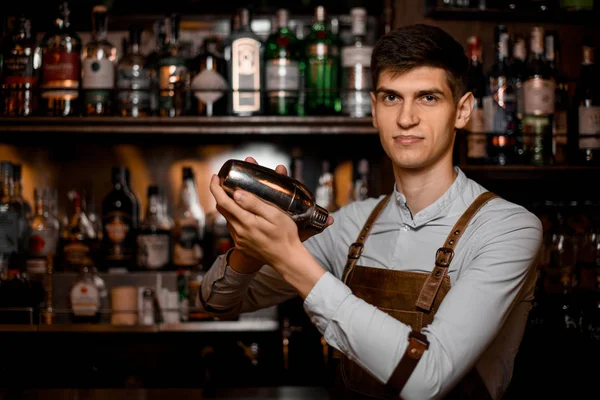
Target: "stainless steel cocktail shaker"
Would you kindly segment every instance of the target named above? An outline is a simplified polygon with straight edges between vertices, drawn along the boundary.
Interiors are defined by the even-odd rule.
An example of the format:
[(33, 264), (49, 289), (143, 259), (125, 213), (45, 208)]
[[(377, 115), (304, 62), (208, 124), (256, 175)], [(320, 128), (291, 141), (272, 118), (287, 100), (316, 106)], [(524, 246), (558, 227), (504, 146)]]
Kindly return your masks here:
[(280, 174), (273, 170), (253, 163), (232, 159), (224, 163), (219, 172), (220, 182), (226, 193), (232, 196), (236, 189), (241, 189), (254, 194), (269, 203), (278, 207), (285, 212), (302, 228), (307, 228), (319, 233), (325, 228), (329, 213), (326, 209), (317, 205), (313, 195), (307, 187), (299, 181), (288, 176)]

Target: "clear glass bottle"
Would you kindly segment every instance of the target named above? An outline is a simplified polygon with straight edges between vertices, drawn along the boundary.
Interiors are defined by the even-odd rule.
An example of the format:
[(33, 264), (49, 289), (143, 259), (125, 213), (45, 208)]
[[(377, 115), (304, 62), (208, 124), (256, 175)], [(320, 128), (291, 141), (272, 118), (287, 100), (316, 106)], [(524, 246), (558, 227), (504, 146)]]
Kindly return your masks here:
[(127, 43), (127, 51), (123, 58), (118, 62), (117, 67), (118, 106), (120, 115), (126, 117), (143, 117), (151, 114), (150, 101), (150, 85), (151, 81), (150, 70), (146, 68), (146, 59), (141, 52), (140, 48), (141, 42), (142, 28), (134, 25), (130, 27), (129, 34), (129, 39)]
[(307, 94), (306, 111), (307, 115), (312, 115), (335, 114), (335, 110), (337, 94), (337, 84), (338, 68), (337, 59), (333, 51), (335, 44), (334, 39), (326, 24), (326, 15), (324, 6), (317, 6), (315, 10), (314, 21), (309, 34), (306, 39), (306, 47), (305, 51), (307, 59), (306, 72), (306, 84)]
[(336, 203), (335, 188), (335, 179), (333, 174), (331, 172), (329, 160), (323, 160), (322, 163), (321, 172), (318, 179), (318, 184), (315, 193), (315, 202), (330, 213), (335, 211), (339, 208)]
[(46, 32), (41, 43), (42, 54), (41, 77), (41, 96), (43, 100), (41, 107), (47, 116), (73, 116), (79, 113), (77, 101), (79, 97), (81, 62), (81, 40), (78, 34), (72, 27), (70, 21), (70, 9), (68, 1), (61, 1), (55, 20), (54, 26)]
[(467, 49), (470, 62), (468, 81), (468, 90), (471, 91), (474, 97), (474, 103), (470, 119), (465, 129), (467, 134), (467, 160), (468, 164), (485, 164), (487, 161), (487, 150), (488, 140), (485, 127), (485, 115), (483, 103), (486, 95), (487, 81), (483, 71), (482, 48), (481, 39), (477, 36), (470, 36), (467, 40)]
[(239, 116), (249, 116), (263, 113), (264, 103), (261, 91), (264, 85), (263, 80), (263, 70), (264, 66), (263, 59), (264, 47), (259, 37), (252, 30), (250, 26), (250, 14), (248, 9), (242, 8), (237, 11), (237, 15), (233, 22), (239, 21), (239, 26), (233, 25), (231, 34), (225, 47), (224, 55), (228, 65), (228, 78), (232, 92), (228, 107), (229, 114)]
[(216, 38), (209, 37), (204, 40), (201, 51), (191, 62), (190, 70), (194, 76), (190, 86), (193, 91), (192, 106), (193, 112), (201, 116), (206, 116), (225, 115), (227, 112), (227, 103), (229, 86), (226, 80), (227, 72), (227, 64), (224, 58), (218, 51), (218, 43)]
[(162, 192), (158, 186), (154, 185), (150, 185), (147, 190), (147, 206), (144, 220), (140, 225), (136, 240), (137, 244), (136, 253), (136, 261), (137, 269), (144, 270), (163, 270), (169, 267), (171, 259), (171, 250), (172, 226), (170, 222), (163, 213), (162, 197)]
[(552, 132), (553, 139), (552, 146), (552, 151), (555, 164), (567, 164), (567, 155), (568, 137), (567, 139), (568, 125), (569, 93), (568, 82), (564, 74), (561, 63), (561, 47), (558, 32), (555, 30), (546, 31), (545, 38), (545, 56), (550, 66), (551, 72), (556, 85), (555, 96), (555, 109), (553, 121)]
[(13, 32), (5, 37), (2, 44), (2, 57), (0, 77), (1, 87), (0, 97), (3, 101), (0, 110), (0, 115), (7, 116), (28, 116), (37, 113), (39, 75), (41, 64), (41, 49), (37, 44), (31, 29), (31, 19), (22, 16), (16, 19)]
[(104, 281), (97, 273), (97, 271), (91, 259), (87, 257), (82, 260), (79, 269), (79, 275), (70, 288), (69, 295), (70, 318), (73, 323), (100, 323), (103, 319), (103, 312), (108, 306), (108, 295)]
[(176, 268), (190, 268), (202, 264), (203, 256), (203, 248), (202, 243), (204, 236), (206, 221), (206, 215), (199, 201), (195, 179), (195, 175), (191, 167), (182, 167), (182, 185), (180, 190), (179, 201), (174, 216), (173, 243), (173, 263)]
[(289, 12), (285, 9), (279, 9), (276, 14), (276, 31), (269, 36), (265, 44), (265, 69), (266, 77), (265, 81), (268, 103), (267, 101), (268, 113), (272, 115), (295, 115), (297, 112), (297, 106), (300, 83), (300, 76), (298, 46), (298, 41), (293, 31), (288, 27), (289, 19)]
[(111, 115), (112, 98), (115, 84), (115, 66), (117, 62), (117, 52), (116, 48), (108, 39), (108, 10), (106, 6), (102, 5), (95, 5), (92, 11), (92, 40), (85, 47), (83, 52), (82, 69), (82, 85), (84, 96), (85, 114), (90, 116), (97, 115)]
[(30, 224), (29, 251), (27, 263), (27, 272), (39, 274), (47, 272), (47, 263), (48, 257), (52, 257), (56, 255), (60, 229), (58, 220), (48, 212), (47, 205), (47, 189), (37, 187), (34, 192), (35, 204), (35, 213), (31, 219)]
[(91, 222), (83, 210), (80, 192), (72, 191), (73, 213), (67, 225), (61, 233), (59, 252), (60, 256), (60, 268), (65, 271), (79, 271), (86, 258), (95, 259), (98, 245), (97, 240), (97, 234)]
[(6, 270), (10, 258), (13, 253), (18, 253), (19, 249), (19, 219), (22, 211), (17, 204), (12, 201), (13, 169), (11, 163), (3, 160), (0, 164), (1, 193), (0, 194), (0, 225), (2, 228), (2, 233), (0, 236), (0, 262), (2, 270)]
[(32, 215), (32, 207), (23, 197), (22, 169), (22, 164), (13, 164), (13, 200), (21, 204), (25, 214), (25, 218), (29, 220)]
[(189, 80), (188, 75), (189, 73), (185, 58), (181, 55), (181, 47), (179, 43), (179, 36), (180, 16), (173, 13), (170, 17), (165, 19), (165, 29), (166, 37), (165, 44), (160, 53), (158, 61), (159, 103), (159, 112), (160, 116), (173, 117), (184, 115), (186, 103), (185, 83)]
[(159, 88), (159, 77), (160, 69), (158, 64), (160, 55), (165, 45), (166, 37), (166, 28), (165, 19), (160, 19), (155, 21), (153, 29), (154, 35), (156, 42), (155, 48), (146, 58), (146, 68), (150, 74), (150, 109), (152, 115), (159, 115), (159, 97), (160, 93)]
[(594, 57), (595, 49), (591, 44), (586, 41), (582, 47), (582, 58), (579, 77), (577, 82), (572, 106), (574, 114), (572, 119), (573, 130), (577, 136), (578, 140), (578, 163), (585, 165), (600, 165), (600, 81), (597, 76)]
[(370, 92), (372, 89), (372, 80), (370, 70), (371, 55), (373, 47), (367, 44), (366, 39), (366, 23), (367, 13), (365, 8), (352, 8), (350, 11), (352, 19), (352, 32), (354, 39), (351, 45), (342, 47), (341, 57), (342, 75), (342, 105), (343, 113), (350, 116), (359, 118), (367, 116), (371, 114), (371, 101)]

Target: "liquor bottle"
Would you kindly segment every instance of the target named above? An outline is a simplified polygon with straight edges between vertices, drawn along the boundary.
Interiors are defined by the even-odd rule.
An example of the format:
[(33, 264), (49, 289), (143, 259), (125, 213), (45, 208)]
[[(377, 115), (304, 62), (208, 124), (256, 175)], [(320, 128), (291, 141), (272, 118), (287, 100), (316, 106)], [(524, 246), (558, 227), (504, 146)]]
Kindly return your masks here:
[(600, 165), (600, 87), (594, 62), (594, 57), (595, 49), (586, 39), (582, 47), (582, 58), (580, 72), (575, 91), (572, 108), (575, 116), (571, 119), (573, 127), (573, 131), (577, 135), (579, 154), (578, 160), (580, 164), (589, 165)]
[(296, 108), (296, 114), (299, 116), (306, 116), (306, 76), (307, 60), (305, 52), (306, 44), (306, 37), (309, 28), (299, 21), (295, 27), (294, 31), (298, 41), (298, 56), (299, 78), (299, 87), (298, 100)]
[(68, 301), (70, 309), (70, 318), (73, 323), (98, 323), (102, 321), (103, 317), (102, 311), (108, 307), (108, 297), (106, 287), (104, 281), (97, 273), (96, 268), (91, 259), (86, 257), (81, 264), (79, 270), (79, 276), (74, 280), (69, 292), (69, 296)]
[(482, 46), (480, 38), (476, 36), (470, 36), (467, 41), (468, 54), (470, 61), (468, 80), (468, 90), (474, 95), (474, 103), (473, 108), (469, 122), (465, 128), (467, 136), (467, 160), (468, 164), (485, 164), (487, 161), (487, 147), (488, 143), (485, 122), (485, 118), (483, 102), (486, 92), (487, 82), (483, 71), (482, 52)]
[(506, 26), (498, 25), (495, 29), (495, 61), (489, 73), (487, 95), (484, 99), (485, 125), (485, 130), (490, 133), (488, 140), (488, 160), (491, 164), (502, 165), (515, 163), (515, 147), (517, 146), (519, 133), (518, 129), (517, 106), (516, 90), (509, 76), (509, 36)]
[(353, 191), (351, 199), (353, 201), (361, 201), (366, 200), (369, 196), (369, 163), (367, 159), (360, 159), (357, 166), (356, 171), (357, 178), (355, 180), (353, 186)]
[(23, 266), (23, 258), (16, 253), (12, 253), (8, 259), (6, 276), (0, 283), (0, 324), (39, 324), (40, 308), (44, 300), (44, 294), (42, 286), (37, 282), (32, 282), (24, 271)]
[(16, 25), (12, 33), (6, 36), (2, 44), (2, 61), (0, 65), (2, 70), (0, 74), (2, 106), (0, 110), (0, 115), (7, 116), (28, 116), (37, 113), (39, 71), (41, 66), (41, 49), (36, 44), (35, 37), (32, 33), (31, 26), (31, 20), (22, 16), (15, 20)]
[(134, 25), (129, 28), (129, 39), (127, 43), (127, 51), (123, 58), (121, 58), (117, 65), (117, 76), (118, 102), (119, 114), (124, 117), (143, 117), (151, 114), (150, 93), (150, 88), (151, 80), (150, 71), (147, 67), (145, 58), (140, 51), (142, 28)]
[(83, 52), (82, 69), (82, 83), (85, 114), (90, 116), (97, 115), (111, 115), (112, 99), (115, 83), (115, 68), (117, 61), (117, 51), (115, 46), (107, 40), (108, 34), (107, 26), (108, 20), (108, 11), (106, 6), (102, 5), (95, 5), (92, 11), (92, 40), (85, 47)]
[(526, 62), (527, 54), (525, 38), (521, 35), (515, 35), (513, 43), (512, 58), (510, 65), (510, 77), (516, 90), (517, 104), (517, 116), (519, 121), (523, 118), (524, 110), (523, 83), (526, 78)]
[(178, 304), (179, 322), (185, 322), (189, 320), (189, 294), (188, 283), (190, 272), (189, 270), (180, 269), (177, 270), (177, 284), (178, 300)]
[(538, 26), (531, 29), (531, 37), (530, 52), (527, 64), (527, 77), (523, 85), (524, 108), (523, 127), (523, 142), (525, 155), (532, 165), (548, 165), (553, 163), (552, 144), (552, 134), (553, 118), (555, 110), (555, 99), (556, 85), (549, 65), (544, 55), (544, 29)]
[(192, 98), (192, 112), (196, 113), (201, 116), (206, 116), (225, 115), (227, 112), (227, 107), (228, 91), (229, 87), (225, 77), (227, 76), (227, 64), (224, 58), (218, 51), (218, 43), (216, 38), (209, 37), (204, 40), (201, 51), (191, 62), (190, 70), (194, 77), (191, 84), (194, 96)]
[(159, 56), (158, 64), (159, 100), (159, 112), (160, 116), (169, 117), (181, 116), (185, 114), (185, 83), (188, 79), (187, 75), (189, 74), (185, 59), (181, 53), (181, 47), (179, 42), (180, 16), (174, 13), (169, 17), (165, 19), (165, 29), (166, 37), (165, 44)]
[(338, 208), (336, 203), (335, 186), (335, 178), (330, 169), (330, 164), (328, 160), (323, 160), (317, 187), (315, 191), (315, 202), (330, 213), (335, 212)]
[(227, 221), (223, 215), (216, 210), (212, 210), (214, 211), (207, 213), (205, 234), (204, 239), (204, 250), (203, 271), (210, 269), (210, 268), (218, 256), (225, 254), (228, 250), (234, 246), (233, 239), (227, 227)]
[(24, 211), (25, 217), (28, 221), (32, 215), (32, 207), (23, 197), (22, 168), (22, 164), (13, 164), (13, 201), (18, 202)]
[(322, 6), (317, 6), (315, 10), (314, 20), (309, 34), (306, 40), (306, 46), (305, 51), (307, 59), (306, 80), (307, 97), (306, 106), (306, 112), (308, 115), (329, 114), (335, 114), (336, 89), (338, 88), (332, 83), (336, 82), (338, 74), (336, 57), (332, 53), (335, 44), (331, 33), (327, 27), (325, 21), (325, 8)]
[(151, 52), (146, 58), (146, 68), (150, 74), (150, 109), (152, 115), (159, 115), (159, 97), (160, 93), (159, 86), (159, 75), (160, 69), (158, 64), (160, 55), (165, 45), (166, 37), (166, 28), (165, 19), (160, 19), (154, 22), (153, 32), (156, 42), (154, 51)]
[(206, 218), (205, 213), (199, 202), (194, 172), (191, 167), (182, 167), (182, 185), (180, 191), (179, 200), (174, 217), (173, 242), (173, 263), (176, 268), (191, 268), (202, 263), (203, 258), (202, 245), (205, 230)]
[[(232, 92), (228, 104), (229, 115), (249, 116), (263, 113), (264, 106), (261, 92), (263, 85), (263, 70), (264, 66), (263, 59), (264, 48), (260, 39), (252, 30), (250, 26), (250, 15), (248, 9), (242, 8), (237, 11), (237, 18), (234, 18), (234, 23), (231, 34), (225, 48), (225, 58), (228, 64), (228, 78)], [(237, 19), (239, 26), (234, 26)]]
[(60, 268), (64, 271), (79, 271), (86, 258), (96, 259), (97, 253), (97, 234), (92, 224), (83, 210), (81, 195), (78, 191), (71, 191), (71, 197), (74, 211), (66, 226), (61, 233), (59, 249), (58, 249)]
[(27, 264), (27, 271), (30, 273), (46, 273), (48, 257), (53, 257), (56, 255), (59, 236), (59, 221), (47, 211), (47, 189), (37, 187), (34, 192), (35, 204), (35, 213), (32, 218), (30, 224), (31, 234), (29, 238), (29, 248)]
[(567, 141), (569, 100), (568, 83), (561, 66), (561, 60), (560, 56), (561, 52), (559, 39), (557, 30), (546, 31), (545, 42), (545, 55), (548, 62), (556, 85), (555, 96), (555, 111), (553, 120), (552, 133), (553, 136), (552, 149), (555, 164), (567, 164)]
[(163, 215), (162, 196), (162, 192), (158, 186), (154, 185), (150, 185), (147, 190), (147, 198), (148, 198), (145, 218), (140, 225), (139, 231), (137, 236), (136, 263), (138, 269), (143, 270), (163, 270), (168, 268), (171, 260), (171, 249), (172, 227), (169, 220)]
[(3, 160), (0, 164), (1, 184), (2, 182), (0, 197), (0, 225), (2, 229), (0, 232), (0, 265), (5, 269), (9, 259), (13, 253), (17, 253), (19, 250), (18, 244), (19, 232), (19, 220), (21, 211), (16, 203), (12, 202), (11, 192), (13, 183), (12, 170), (12, 163)]
[(77, 115), (79, 111), (77, 102), (79, 95), (81, 63), (81, 40), (78, 34), (72, 27), (70, 21), (70, 9), (68, 1), (61, 1), (54, 25), (44, 36), (41, 43), (42, 54), (41, 79), (41, 96), (43, 100), (40, 106), (48, 116), (70, 116)]
[(104, 263), (103, 267), (111, 271), (126, 271), (132, 267), (135, 244), (135, 233), (136, 205), (127, 184), (125, 166), (113, 167), (111, 172), (113, 188), (105, 197), (102, 204), (102, 223), (103, 227), (102, 250)]
[(138, 198), (133, 190), (133, 185), (132, 187), (130, 176), (131, 176), (129, 168), (125, 168), (125, 179), (127, 187), (126, 188), (134, 206), (134, 210), (132, 213), (133, 218), (132, 219), (132, 223), (135, 230), (139, 226), (141, 207), (140, 202)]
[(266, 86), (268, 102), (267, 103), (268, 113), (274, 115), (293, 115), (297, 113), (297, 106), (300, 84), (300, 73), (298, 47), (298, 41), (293, 31), (288, 27), (289, 17), (288, 9), (279, 9), (276, 14), (277, 26), (276, 31), (269, 36), (265, 44), (265, 58)]
[(367, 44), (366, 39), (366, 23), (367, 13), (364, 8), (352, 8), (350, 11), (352, 18), (352, 34), (354, 37), (352, 44), (342, 47), (341, 55), (342, 77), (342, 109), (344, 114), (358, 118), (367, 116), (371, 114), (371, 101), (370, 92), (372, 89), (372, 82), (370, 64), (373, 47)]
[(334, 16), (329, 19), (328, 28), (332, 38), (331, 54), (333, 58), (335, 66), (335, 73), (332, 77), (333, 79), (331, 83), (332, 93), (334, 96), (334, 112), (339, 114), (342, 110), (342, 94), (340, 89), (341, 75), (341, 51), (344, 44), (341, 39), (340, 30), (340, 18)]
[[(32, 213), (27, 214), (25, 203), (21, 195), (20, 187), (21, 173), (21, 166), (18, 164), (11, 164), (10, 174), (8, 178), (8, 190), (9, 202), (11, 203), (12, 207), (17, 213), (17, 252), (21, 260), (25, 258), (22, 257), (26, 254), (29, 240), (29, 231), (28, 218)], [(28, 204), (30, 210), (32, 209)]]

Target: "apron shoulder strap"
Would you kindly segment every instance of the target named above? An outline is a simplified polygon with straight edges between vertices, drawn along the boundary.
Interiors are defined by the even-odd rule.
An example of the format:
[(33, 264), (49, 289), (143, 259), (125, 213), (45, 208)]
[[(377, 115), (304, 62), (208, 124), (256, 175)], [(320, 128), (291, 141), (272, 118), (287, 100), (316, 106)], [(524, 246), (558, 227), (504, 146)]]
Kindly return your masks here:
[(442, 247), (437, 250), (436, 255), (434, 268), (427, 278), (423, 285), (418, 298), (416, 302), (416, 306), (427, 312), (430, 310), (443, 280), (447, 273), (450, 264), (454, 256), (454, 249), (466, 228), (473, 217), (480, 209), (492, 199), (499, 196), (491, 192), (484, 192), (478, 196), (461, 216), (455, 224)]
[(383, 198), (380, 201), (374, 208), (361, 230), (355, 242), (350, 245), (346, 264), (344, 270), (342, 281), (346, 283), (348, 277), (354, 268), (358, 259), (362, 253), (364, 246), (366, 240), (371, 231), (371, 228), (387, 204), (392, 194), (388, 194)]

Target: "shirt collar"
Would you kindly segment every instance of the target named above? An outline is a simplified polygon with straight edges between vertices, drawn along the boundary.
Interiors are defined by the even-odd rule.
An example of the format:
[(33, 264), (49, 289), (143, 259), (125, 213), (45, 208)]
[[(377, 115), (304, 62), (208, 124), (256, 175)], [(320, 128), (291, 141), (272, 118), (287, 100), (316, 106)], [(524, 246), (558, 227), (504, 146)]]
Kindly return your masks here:
[(416, 229), (437, 218), (445, 215), (449, 210), (448, 206), (454, 202), (457, 198), (463, 194), (467, 184), (467, 178), (460, 168), (455, 166), (454, 168), (457, 173), (455, 180), (445, 193), (435, 201), (424, 209), (418, 212), (416, 215), (412, 215), (406, 203), (406, 197), (397, 190), (396, 184), (394, 184), (394, 190), (392, 198), (394, 200), (403, 223), (411, 227)]

